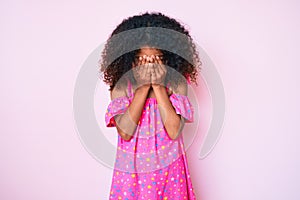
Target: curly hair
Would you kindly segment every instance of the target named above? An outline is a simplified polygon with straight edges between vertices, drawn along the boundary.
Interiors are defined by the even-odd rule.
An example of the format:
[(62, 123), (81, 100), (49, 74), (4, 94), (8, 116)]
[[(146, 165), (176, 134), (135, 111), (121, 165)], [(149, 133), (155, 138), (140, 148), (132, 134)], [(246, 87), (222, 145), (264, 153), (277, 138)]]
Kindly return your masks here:
[[(169, 50), (158, 48), (163, 54), (163, 64), (175, 70), (168, 70), (166, 78), (172, 86), (174, 88), (176, 88), (183, 77), (190, 82), (197, 84), (197, 76), (201, 69), (201, 62), (195, 45), (188, 31), (177, 21), (159, 12), (155, 12), (147, 13), (133, 16), (123, 20), (115, 29), (111, 34), (102, 52), (100, 61), (99, 59), (100, 68), (99, 72), (101, 73), (104, 82), (110, 86), (110, 92), (127, 72), (131, 73), (132, 65), (136, 55), (141, 47), (145, 45), (151, 45), (156, 47), (163, 43), (169, 45)], [(152, 34), (150, 30), (151, 27), (162, 28), (160, 29), (172, 31), (171, 34)], [(139, 32), (132, 32), (129, 34), (121, 34), (131, 30), (143, 30)], [(128, 46), (135, 46), (133, 50), (128, 51)], [(182, 52), (179, 56), (177, 53), (178, 48)], [(135, 83), (133, 76), (128, 77)], [(117, 39), (114, 39), (118, 36), (121, 36)], [(181, 35), (184, 35), (184, 40)]]

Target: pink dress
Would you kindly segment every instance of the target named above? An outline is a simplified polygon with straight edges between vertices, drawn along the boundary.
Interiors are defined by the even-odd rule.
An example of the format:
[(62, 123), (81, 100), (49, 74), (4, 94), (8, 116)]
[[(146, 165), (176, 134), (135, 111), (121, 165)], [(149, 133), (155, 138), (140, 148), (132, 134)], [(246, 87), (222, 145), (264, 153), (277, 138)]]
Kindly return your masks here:
[[(143, 111), (134, 136), (128, 141), (124, 140), (118, 134), (118, 144), (115, 164), (109, 198), (115, 200), (119, 199), (126, 200), (137, 200), (141, 199), (152, 200), (167, 200), (189, 200), (196, 199), (191, 181), (183, 141), (182, 134), (176, 140), (172, 140), (168, 135), (164, 127), (156, 99), (154, 98), (147, 98), (145, 102)], [(113, 117), (116, 115), (125, 113), (133, 98), (134, 94), (130, 82), (128, 82), (128, 92), (129, 96), (124, 96), (113, 99), (109, 104), (105, 115), (106, 127), (115, 127), (116, 123)], [(192, 122), (194, 111), (192, 106), (187, 96), (173, 93), (169, 98), (176, 112), (185, 118), (186, 122)]]

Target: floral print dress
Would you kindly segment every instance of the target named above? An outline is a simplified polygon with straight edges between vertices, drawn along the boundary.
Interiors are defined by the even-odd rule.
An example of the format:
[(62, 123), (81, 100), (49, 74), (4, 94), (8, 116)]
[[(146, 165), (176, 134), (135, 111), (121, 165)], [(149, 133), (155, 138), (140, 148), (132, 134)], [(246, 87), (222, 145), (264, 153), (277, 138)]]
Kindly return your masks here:
[[(118, 141), (116, 158), (110, 192), (109, 199), (117, 200), (138, 200), (142, 199), (151, 200), (186, 200), (191, 200), (196, 199), (191, 181), (183, 142), (182, 133), (177, 139), (173, 140), (169, 137), (164, 127), (156, 99), (151, 97), (146, 99), (143, 110), (134, 135), (129, 141), (124, 140), (118, 134)], [(106, 127), (116, 127), (114, 116), (125, 113), (131, 102), (134, 95), (131, 83), (128, 82), (128, 95), (113, 99), (108, 105), (105, 116)], [(193, 122), (193, 118), (194, 110), (187, 96), (173, 93), (169, 97), (170, 101), (175, 109), (176, 113), (184, 117), (186, 122)]]

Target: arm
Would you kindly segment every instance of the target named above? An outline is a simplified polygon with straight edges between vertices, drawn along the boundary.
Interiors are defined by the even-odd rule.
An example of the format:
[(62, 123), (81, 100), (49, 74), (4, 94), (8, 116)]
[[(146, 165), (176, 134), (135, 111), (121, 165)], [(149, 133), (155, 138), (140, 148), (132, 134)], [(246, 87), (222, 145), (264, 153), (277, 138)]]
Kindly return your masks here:
[[(140, 87), (135, 90), (135, 94), (128, 108), (124, 114), (115, 116), (116, 126), (119, 135), (125, 140), (130, 140), (132, 136), (135, 132), (138, 122), (142, 113), (142, 110), (150, 87), (147, 85), (145, 85)], [(124, 89), (119, 89), (116, 87), (112, 90), (111, 95), (111, 99), (114, 99), (121, 96), (125, 96), (126, 94)]]
[[(150, 82), (151, 78), (150, 69), (148, 66), (144, 66), (146, 60), (141, 60), (137, 63), (132, 63), (132, 72), (135, 79), (137, 83), (137, 89), (135, 89), (134, 96), (129, 106), (124, 114), (119, 115), (115, 116), (116, 126), (118, 132), (121, 137), (125, 140), (130, 140), (133, 134), (135, 133), (137, 125), (141, 116), (145, 101), (148, 95), (149, 90), (151, 86)], [(115, 87), (116, 89), (112, 91), (111, 96), (112, 99), (116, 98), (119, 96), (126, 96), (124, 88), (121, 92), (118, 88), (122, 88), (118, 83)]]
[[(174, 140), (177, 139), (181, 132), (183, 128), (185, 123), (185, 119), (180, 115), (176, 113), (176, 111), (171, 102), (168, 96), (166, 89), (164, 85), (165, 79), (167, 72), (167, 67), (162, 63), (161, 59), (157, 58), (155, 60), (155, 67), (151, 69), (151, 83), (157, 100), (160, 113), (161, 116), (164, 124), (164, 126), (170, 138)], [(174, 92), (175, 93), (181, 94), (187, 96), (187, 86), (186, 82), (179, 81), (180, 83)]]
[[(176, 113), (174, 108), (171, 102), (170, 101), (165, 88), (163, 85), (152, 85), (152, 87), (155, 93), (156, 98), (158, 103), (161, 116), (164, 123), (164, 125), (170, 138), (174, 140), (177, 139), (181, 132), (185, 124), (184, 119), (182, 116)], [(187, 87), (184, 83), (180, 85), (179, 84), (177, 88), (174, 92), (179, 94), (186, 95), (187, 95)]]

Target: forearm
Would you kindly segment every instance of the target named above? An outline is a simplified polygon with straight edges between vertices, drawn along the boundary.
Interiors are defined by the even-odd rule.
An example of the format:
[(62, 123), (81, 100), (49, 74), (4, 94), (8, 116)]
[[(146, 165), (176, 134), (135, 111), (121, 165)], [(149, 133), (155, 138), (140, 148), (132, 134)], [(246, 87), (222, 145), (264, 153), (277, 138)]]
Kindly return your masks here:
[(168, 134), (169, 135), (171, 139), (176, 139), (179, 135), (184, 125), (184, 120), (181, 116), (176, 113), (174, 108), (172, 104), (169, 99), (168, 95), (164, 86), (160, 85), (156, 85), (158, 86), (152, 86), (157, 100), (160, 113), (163, 122)]
[(117, 125), (117, 129), (120, 135), (125, 139), (130, 139), (131, 137), (134, 133), (142, 113), (146, 98), (147, 98), (148, 92), (150, 87), (144, 86), (140, 86), (142, 87), (137, 88), (135, 92), (135, 94), (128, 108), (124, 114), (116, 116), (115, 118)]

